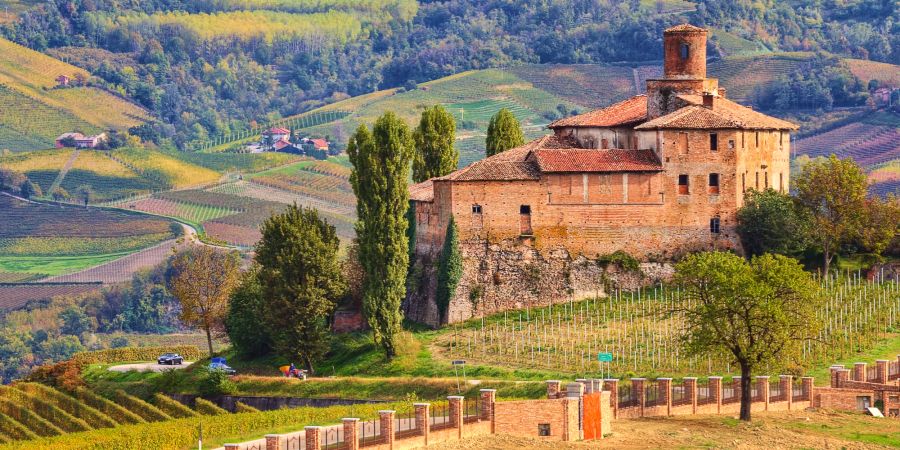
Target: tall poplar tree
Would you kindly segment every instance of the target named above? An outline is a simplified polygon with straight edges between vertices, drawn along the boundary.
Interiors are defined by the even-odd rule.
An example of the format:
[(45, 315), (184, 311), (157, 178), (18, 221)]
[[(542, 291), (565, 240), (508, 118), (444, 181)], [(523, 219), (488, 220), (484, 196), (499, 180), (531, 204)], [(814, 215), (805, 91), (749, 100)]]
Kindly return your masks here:
[(363, 311), (373, 332), (375, 342), (383, 348), (389, 359), (396, 355), (396, 336), (401, 331), (402, 317), (400, 307), (405, 294), (405, 281), (409, 261), (407, 231), (408, 190), (409, 166), (414, 150), (414, 142), (408, 126), (392, 112), (388, 112), (376, 120), (371, 133), (365, 125), (361, 125), (350, 139), (347, 151), (353, 167), (350, 180), (357, 198), (357, 216), (356, 231), (359, 244), (359, 258), (365, 273), (363, 288)]
[(459, 246), (458, 230), (452, 215), (448, 224), (442, 251), (439, 262), (437, 277), (437, 283), (436, 302), (440, 311), (442, 322), (448, 322), (448, 313), (450, 301), (454, 297), (458, 284), (463, 272), (462, 257)]
[(413, 181), (417, 183), (436, 177), (444, 176), (452, 172), (457, 168), (460, 153), (454, 148), (455, 134), (455, 121), (451, 114), (441, 105), (436, 105), (431, 108), (427, 108), (423, 111), (420, 122), (413, 135), (415, 142), (416, 151), (413, 161)]
[(525, 141), (524, 136), (518, 121), (512, 113), (507, 108), (503, 108), (490, 119), (487, 132), (486, 145), (486, 156), (489, 157), (512, 148), (524, 145)]

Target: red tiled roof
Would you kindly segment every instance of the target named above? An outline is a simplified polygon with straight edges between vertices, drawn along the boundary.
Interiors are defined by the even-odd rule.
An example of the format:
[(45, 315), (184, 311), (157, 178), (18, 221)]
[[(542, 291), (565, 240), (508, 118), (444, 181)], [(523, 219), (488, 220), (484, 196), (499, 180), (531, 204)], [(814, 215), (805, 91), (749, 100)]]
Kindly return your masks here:
[(675, 32), (688, 32), (707, 31), (706, 29), (695, 26), (685, 23), (673, 26), (664, 30), (664, 33)]
[(529, 161), (528, 157), (532, 149), (536, 148), (554, 136), (545, 136), (519, 147), (511, 149), (473, 163), (448, 175), (434, 179), (437, 180), (470, 181), (475, 180), (492, 181), (537, 180), (540, 175), (538, 170), (533, 161)]
[(722, 97), (714, 97), (712, 109), (702, 106), (702, 96), (696, 95), (679, 95), (678, 98), (691, 104), (666, 115), (653, 119), (634, 128), (638, 130), (665, 129), (761, 129), (794, 130), (798, 128), (795, 124), (773, 117), (758, 112)]
[(271, 134), (290, 134), (290, 130), (283, 128), (278, 127), (274, 127), (270, 129), (267, 131)]
[(534, 157), (541, 172), (621, 172), (644, 171), (663, 171), (662, 165), (652, 150), (598, 149), (538, 149), (533, 152)]
[(316, 149), (328, 149), (329, 145), (327, 141), (324, 139), (311, 139), (310, 141), (312, 142)]
[(284, 140), (280, 140), (274, 143), (274, 145), (275, 149), (280, 150), (284, 148), (293, 145), (288, 141)]
[(642, 94), (633, 97), (605, 108), (592, 111), (574, 116), (563, 118), (553, 122), (549, 126), (550, 128), (571, 127), (609, 127), (618, 126), (636, 123), (645, 120), (647, 115), (647, 96)]
[(427, 180), (408, 187), (410, 201), (428, 202), (432, 202), (434, 198), (433, 185), (433, 180)]

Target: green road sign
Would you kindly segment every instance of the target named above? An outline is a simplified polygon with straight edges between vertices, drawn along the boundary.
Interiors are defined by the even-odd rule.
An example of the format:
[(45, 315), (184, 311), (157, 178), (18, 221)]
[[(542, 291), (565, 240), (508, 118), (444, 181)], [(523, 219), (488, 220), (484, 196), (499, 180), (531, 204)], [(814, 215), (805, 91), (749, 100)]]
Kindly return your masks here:
[(614, 359), (612, 353), (606, 353), (600, 352), (602, 353), (598, 353), (598, 361), (603, 362), (610, 362)]

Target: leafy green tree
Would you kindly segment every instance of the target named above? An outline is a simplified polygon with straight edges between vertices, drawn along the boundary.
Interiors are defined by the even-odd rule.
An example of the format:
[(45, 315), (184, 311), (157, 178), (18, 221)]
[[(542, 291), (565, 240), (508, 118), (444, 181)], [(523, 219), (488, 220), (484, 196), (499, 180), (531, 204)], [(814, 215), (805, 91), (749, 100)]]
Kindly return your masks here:
[(512, 113), (507, 108), (503, 108), (490, 119), (487, 132), (486, 143), (486, 156), (489, 157), (512, 148), (524, 145), (525, 141), (524, 136), (518, 121)]
[(822, 297), (812, 276), (803, 270), (798, 261), (784, 256), (767, 254), (754, 257), (748, 261), (731, 253), (719, 252), (694, 253), (676, 265), (675, 283), (684, 287), (684, 301), (671, 312), (684, 316), (685, 326), (682, 343), (687, 353), (696, 356), (730, 357), (741, 369), (741, 400), (740, 419), (749, 421), (751, 417), (751, 381), (758, 368), (771, 364), (776, 365), (800, 358), (803, 341), (816, 338), (820, 325), (816, 313), (822, 304)]
[(747, 255), (760, 255), (766, 253), (776, 253), (786, 255), (796, 254), (803, 251), (808, 245), (810, 221), (805, 211), (797, 206), (793, 199), (787, 194), (769, 188), (762, 191), (750, 190), (745, 196), (745, 204), (737, 212), (737, 230), (742, 242), (743, 247)]
[(270, 327), (262, 327), (258, 324), (269, 322), (266, 313), (267, 304), (262, 286), (259, 280), (259, 266), (243, 274), (241, 283), (231, 295), (228, 312), (225, 322), (226, 331), (233, 347), (241, 354), (256, 356), (269, 354), (273, 346)]
[(38, 197), (42, 195), (42, 191), (39, 185), (36, 184), (29, 180), (22, 183), (20, 189), (22, 197), (29, 199), (33, 197)]
[(66, 190), (61, 187), (57, 187), (51, 192), (51, 196), (53, 200), (62, 202), (70, 199), (70, 195)]
[(799, 202), (812, 216), (814, 231), (811, 236), (823, 253), (825, 274), (827, 274), (834, 256), (844, 244), (858, 237), (866, 215), (867, 176), (851, 158), (839, 159), (833, 154), (829, 158), (814, 160), (806, 164), (794, 182)]
[(900, 199), (893, 194), (888, 194), (885, 198), (873, 197), (866, 200), (865, 225), (860, 231), (861, 244), (867, 251), (880, 256), (897, 238), (900, 227)]
[(54, 362), (60, 362), (71, 358), (75, 353), (86, 350), (77, 336), (64, 335), (56, 338), (51, 338), (40, 344), (40, 352), (46, 360)]
[(329, 348), (328, 318), (346, 287), (342, 277), (337, 255), (340, 243), (333, 226), (321, 218), (315, 209), (298, 207), (294, 204), (280, 214), (274, 215), (265, 221), (261, 227), (262, 237), (256, 248), (256, 261), (259, 265), (259, 282), (266, 307), (266, 323), (270, 331), (276, 351), (285, 356), (302, 360), (310, 372), (314, 371), (313, 363), (323, 357)]
[(62, 320), (62, 325), (60, 328), (60, 333), (67, 335), (80, 336), (84, 333), (91, 330), (92, 324), (90, 319), (81, 308), (73, 305), (62, 311), (59, 315), (60, 320)]
[(431, 108), (426, 108), (423, 112), (418, 126), (413, 133), (416, 148), (416, 152), (413, 161), (413, 181), (417, 183), (436, 177), (444, 176), (456, 170), (459, 158), (459, 153), (454, 147), (456, 125), (453, 117), (442, 105), (436, 105)]
[(89, 185), (80, 185), (80, 186), (76, 188), (76, 197), (82, 201), (86, 207), (94, 196), (94, 192), (93, 188)]
[(206, 334), (210, 356), (213, 357), (212, 335), (224, 331), (224, 321), (227, 311), (229, 297), (239, 281), (239, 256), (234, 252), (225, 252), (206, 245), (201, 245), (188, 248), (176, 254), (171, 263), (170, 289), (181, 305), (181, 322), (201, 328)]
[(360, 126), (350, 140), (347, 151), (353, 167), (350, 180), (357, 198), (357, 216), (356, 231), (359, 243), (359, 257), (365, 273), (363, 303), (363, 310), (372, 329), (375, 341), (384, 349), (388, 358), (393, 358), (396, 352), (396, 336), (401, 331), (402, 317), (400, 306), (405, 294), (405, 282), (409, 261), (407, 229), (409, 163), (414, 151), (412, 134), (406, 124), (393, 113), (388, 111), (376, 121), (371, 133), (364, 124)]
[(462, 257), (459, 246), (458, 230), (452, 215), (448, 224), (445, 238), (439, 262), (437, 276), (437, 284), (436, 301), (442, 316), (441, 319), (444, 324), (449, 320), (447, 316), (450, 302), (455, 294), (458, 284), (463, 272)]

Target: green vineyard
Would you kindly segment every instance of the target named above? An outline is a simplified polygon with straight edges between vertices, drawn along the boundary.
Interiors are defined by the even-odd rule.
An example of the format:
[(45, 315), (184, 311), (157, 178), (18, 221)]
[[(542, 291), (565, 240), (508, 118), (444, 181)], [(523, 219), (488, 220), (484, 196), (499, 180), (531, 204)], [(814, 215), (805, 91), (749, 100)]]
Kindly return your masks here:
[(259, 140), (262, 132), (272, 127), (283, 127), (299, 131), (337, 121), (349, 115), (349, 112), (334, 110), (322, 111), (318, 110), (274, 121), (263, 126), (252, 127), (248, 130), (217, 137), (204, 142), (193, 142), (186, 145), (188, 151), (214, 152), (223, 151), (230, 147)]

